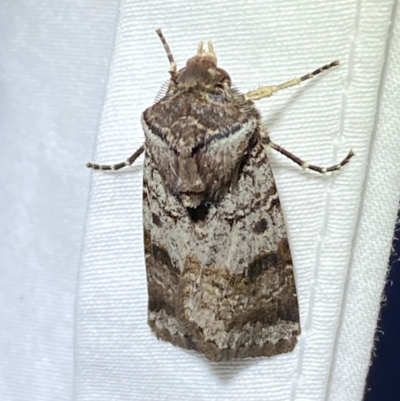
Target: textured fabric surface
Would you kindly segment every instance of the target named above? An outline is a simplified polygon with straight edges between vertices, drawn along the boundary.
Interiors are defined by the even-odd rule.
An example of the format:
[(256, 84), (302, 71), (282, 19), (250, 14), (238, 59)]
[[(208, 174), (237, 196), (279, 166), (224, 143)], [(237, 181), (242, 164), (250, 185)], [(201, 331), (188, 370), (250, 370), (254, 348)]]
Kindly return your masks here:
[(73, 346), (75, 295), (87, 204), (90, 175), (83, 165), (91, 154), (103, 101), (111, 58), (118, 13), (118, 0), (82, 0), (75, 2), (69, 0), (45, 1), (2, 0), (0, 15), (0, 272), (0, 401), (71, 401), (73, 386)]
[(356, 229), (353, 254), (347, 280), (334, 356), (335, 360), (331, 384), (332, 400), (339, 401), (349, 396), (361, 397), (361, 392), (368, 369), (375, 327), (379, 312), (378, 308), (386, 274), (387, 259), (392, 243), (390, 234), (394, 229), (400, 190), (400, 111), (398, 104), (400, 97), (400, 78), (399, 74), (400, 52), (400, 8), (397, 4), (393, 11), (392, 24), (387, 49), (387, 58), (383, 72), (383, 78), (377, 106), (376, 126), (373, 131), (368, 160), (368, 171), (365, 184), (361, 194), (362, 200), (358, 225)]
[[(371, 206), (381, 213), (385, 204), (387, 230), (382, 232), (374, 248), (369, 242), (378, 238), (367, 227), (361, 235), (358, 211), (364, 200), (363, 182), (370, 175), (369, 164), (377, 146), (374, 119), (377, 108), (389, 26), (393, 5), (392, 1), (362, 2), (343, 1), (332, 4), (316, 1), (285, 2), (285, 7), (261, 2), (189, 2), (183, 10), (180, 1), (139, 3), (126, 1), (122, 9), (109, 89), (99, 134), (96, 161), (107, 162), (122, 160), (143, 141), (139, 119), (141, 111), (149, 105), (158, 88), (167, 77), (168, 64), (163, 49), (152, 30), (162, 26), (179, 66), (193, 54), (200, 39), (213, 39), (220, 65), (228, 71), (239, 88), (245, 90), (266, 82), (277, 83), (339, 57), (342, 66), (299, 88), (291, 89), (259, 104), (274, 140), (312, 163), (332, 164), (353, 148), (357, 156), (341, 173), (323, 177), (300, 170), (282, 157), (271, 155), (282, 202), (286, 215), (295, 264), (303, 333), (294, 352), (271, 359), (249, 360), (215, 364), (192, 352), (185, 352), (166, 343), (155, 341), (146, 324), (146, 284), (143, 260), (141, 217), (141, 162), (128, 174), (94, 174), (92, 187), (79, 296), (77, 393), (79, 400), (93, 400), (113, 397), (123, 400), (187, 400), (282, 400), (361, 399), (374, 325), (394, 221), (396, 180), (388, 178), (394, 199), (382, 198), (383, 203), (371, 202)], [(378, 272), (380, 279), (373, 282), (363, 275), (362, 254), (352, 256), (352, 247), (357, 238), (364, 238), (361, 244), (373, 253), (374, 262), (369, 268)], [(358, 270), (364, 277), (364, 286), (375, 286), (372, 294), (357, 297), (348, 290), (360, 280), (352, 281), (358, 256), (361, 260)], [(381, 174), (385, 173), (386, 160), (380, 164)], [(354, 358), (343, 356), (350, 348)]]
[[(119, 11), (117, 1), (44, 2), (9, 1), (0, 25), (6, 46), (0, 46), (2, 71), (0, 158), (3, 167), (1, 207), (1, 296), (7, 306), (1, 309), (0, 399), (5, 400), (211, 400), (361, 400), (381, 294), (399, 194), (399, 91), (398, 48), (400, 42), (393, 0), (343, 0), (332, 2), (319, 0), (259, 1), (124, 1)], [(90, 173), (82, 168), (89, 158), (98, 121), (99, 125), (94, 159), (99, 162), (116, 162), (124, 159), (144, 141), (139, 118), (168, 77), (167, 58), (154, 30), (161, 26), (180, 67), (195, 53), (199, 40), (213, 39), (220, 66), (229, 72), (236, 86), (243, 91), (268, 83), (278, 83), (340, 58), (342, 65), (305, 84), (258, 103), (273, 140), (311, 163), (328, 165), (340, 160), (351, 147), (357, 155), (341, 173), (324, 176), (301, 170), (279, 154), (270, 154), (285, 214), (294, 258), (303, 333), (293, 353), (270, 358), (213, 364), (200, 355), (157, 341), (146, 326), (147, 300), (142, 238), (141, 201), (142, 158), (128, 171), (116, 174)], [(76, 286), (75, 370), (72, 362), (74, 300)], [(388, 41), (389, 25), (392, 20), (392, 38)], [(89, 208), (85, 210), (90, 185)]]

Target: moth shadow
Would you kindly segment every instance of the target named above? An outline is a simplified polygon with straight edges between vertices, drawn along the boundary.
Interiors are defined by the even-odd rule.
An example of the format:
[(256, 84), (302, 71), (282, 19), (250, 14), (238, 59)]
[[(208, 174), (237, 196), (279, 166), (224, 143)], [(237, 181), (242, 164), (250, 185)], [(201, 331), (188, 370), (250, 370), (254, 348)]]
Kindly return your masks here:
[(226, 383), (230, 382), (235, 379), (238, 374), (247, 369), (261, 363), (265, 362), (266, 359), (272, 359), (270, 358), (255, 358), (235, 359), (228, 361), (215, 362), (208, 360), (205, 356), (196, 353), (195, 356), (200, 359), (206, 365), (213, 375), (217, 377), (221, 382)]

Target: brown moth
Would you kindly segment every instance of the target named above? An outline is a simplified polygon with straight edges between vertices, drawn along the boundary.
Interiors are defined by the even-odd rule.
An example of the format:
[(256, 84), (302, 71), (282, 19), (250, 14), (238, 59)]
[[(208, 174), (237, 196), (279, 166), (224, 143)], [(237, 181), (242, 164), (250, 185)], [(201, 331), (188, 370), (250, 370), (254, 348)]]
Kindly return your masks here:
[(211, 41), (206, 48), (201, 42), (196, 55), (187, 61), (186, 67), (178, 70), (168, 45), (161, 31), (157, 30), (170, 62), (170, 81), (165, 96), (143, 112), (142, 118), (145, 140), (145, 144), (124, 162), (113, 165), (86, 164), (90, 169), (115, 170), (132, 164), (141, 153), (145, 152), (143, 187), (144, 240), (148, 287), (148, 322), (157, 337), (184, 348), (199, 351), (212, 361), (228, 360), (235, 358), (270, 356), (291, 351), (295, 346), (300, 330), (298, 304), (291, 256), (284, 219), (275, 182), (268, 159), (266, 148), (270, 147), (282, 153), (301, 166), (322, 173), (338, 170), (348, 162), (353, 155), (352, 150), (339, 164), (326, 168), (310, 165), (271, 141), (257, 109), (252, 101), (267, 97), (278, 91), (298, 84), (338, 64), (333, 62), (311, 73), (276, 86), (267, 86), (242, 94), (232, 86), (229, 74), (217, 66), (217, 59)]

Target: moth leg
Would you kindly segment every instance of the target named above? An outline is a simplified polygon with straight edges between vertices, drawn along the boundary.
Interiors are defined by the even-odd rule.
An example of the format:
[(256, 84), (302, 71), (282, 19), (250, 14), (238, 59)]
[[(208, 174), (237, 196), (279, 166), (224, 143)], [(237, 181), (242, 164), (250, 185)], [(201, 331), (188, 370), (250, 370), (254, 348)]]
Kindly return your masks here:
[(170, 72), (175, 73), (177, 72), (177, 66), (174, 60), (172, 53), (168, 44), (161, 30), (162, 29), (157, 29), (156, 32), (158, 35), (162, 43), (167, 55), (170, 65)]
[(91, 168), (97, 170), (118, 170), (124, 167), (132, 165), (137, 158), (144, 152), (144, 145), (142, 145), (138, 150), (129, 157), (126, 161), (112, 165), (102, 165), (90, 162), (86, 164), (86, 167)]
[(246, 100), (250, 100), (254, 101), (262, 99), (270, 96), (276, 92), (299, 84), (304, 81), (314, 77), (322, 72), (331, 68), (332, 67), (339, 65), (339, 61), (334, 61), (329, 64), (324, 65), (324, 66), (319, 68), (314, 71), (303, 76), (299, 78), (295, 78), (293, 79), (278, 85), (264, 86), (252, 91), (250, 91), (244, 95)]
[(280, 146), (269, 140), (269, 137), (268, 140), (267, 145), (279, 152), (300, 166), (305, 169), (309, 169), (323, 174), (341, 169), (345, 165), (349, 162), (349, 161), (354, 155), (354, 151), (350, 150), (346, 157), (339, 163), (328, 167), (322, 167), (310, 164), (304, 161), (295, 155)]

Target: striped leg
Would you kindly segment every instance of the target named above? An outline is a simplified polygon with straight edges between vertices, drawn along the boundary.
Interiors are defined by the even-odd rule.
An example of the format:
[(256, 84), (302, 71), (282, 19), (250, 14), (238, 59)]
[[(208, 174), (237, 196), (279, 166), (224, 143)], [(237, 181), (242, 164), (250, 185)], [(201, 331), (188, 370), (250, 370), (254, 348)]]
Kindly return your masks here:
[(132, 165), (137, 158), (144, 152), (144, 145), (142, 145), (138, 150), (129, 157), (126, 161), (112, 165), (102, 165), (90, 162), (86, 164), (86, 167), (91, 168), (97, 170), (118, 170), (124, 167)]
[(339, 61), (334, 61), (329, 64), (323, 66), (323, 67), (319, 68), (314, 71), (303, 76), (302, 77), (293, 79), (279, 85), (268, 86), (264, 86), (255, 90), (249, 92), (244, 95), (246, 100), (250, 100), (254, 101), (262, 99), (270, 96), (275, 93), (279, 91), (299, 84), (304, 81), (314, 77), (322, 72), (331, 68), (332, 67), (339, 65)]
[[(269, 86), (265, 86), (245, 94), (245, 99), (255, 101), (270, 96), (276, 92), (299, 84), (304, 81), (312, 78), (320, 73), (333, 67), (339, 65), (339, 61), (334, 61), (329, 64), (327, 64), (320, 68), (299, 78), (296, 78), (279, 85)], [(264, 138), (264, 143), (282, 154), (303, 168), (312, 170), (324, 174), (330, 172), (336, 171), (340, 169), (349, 162), (350, 159), (354, 156), (354, 152), (350, 150), (346, 157), (339, 163), (328, 167), (322, 167), (310, 164), (304, 161), (295, 155), (273, 142), (268, 138)]]
[(354, 151), (350, 150), (346, 157), (339, 163), (328, 167), (322, 167), (310, 164), (304, 161), (295, 155), (278, 145), (273, 142), (268, 138), (268, 140), (264, 140), (264, 143), (282, 154), (300, 166), (305, 169), (309, 169), (323, 174), (330, 172), (336, 171), (340, 169), (349, 162), (349, 161), (354, 155)]

